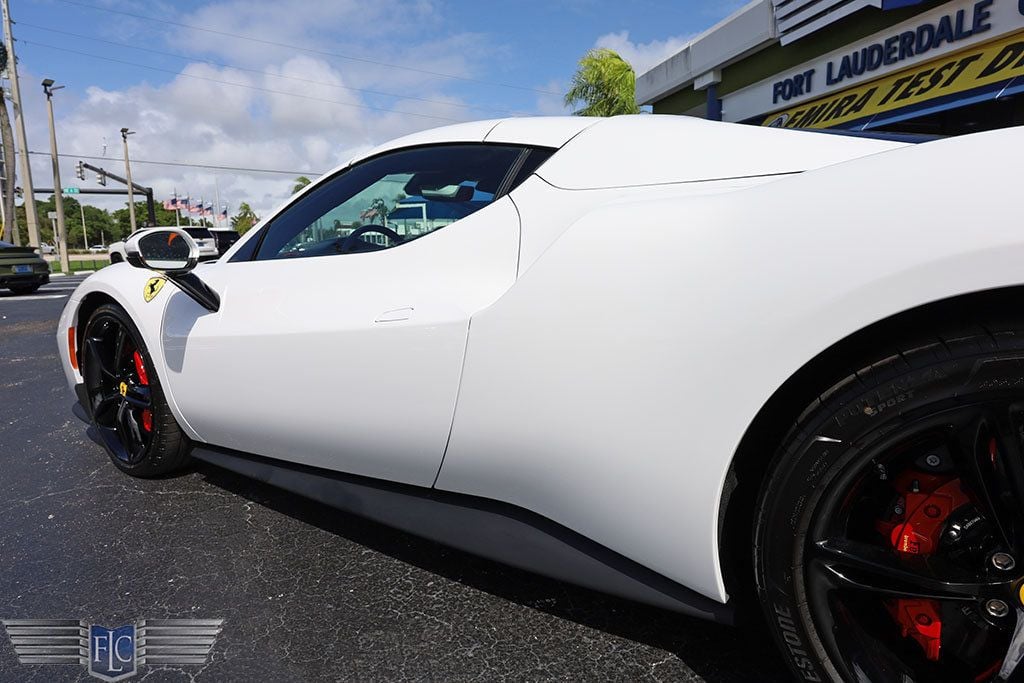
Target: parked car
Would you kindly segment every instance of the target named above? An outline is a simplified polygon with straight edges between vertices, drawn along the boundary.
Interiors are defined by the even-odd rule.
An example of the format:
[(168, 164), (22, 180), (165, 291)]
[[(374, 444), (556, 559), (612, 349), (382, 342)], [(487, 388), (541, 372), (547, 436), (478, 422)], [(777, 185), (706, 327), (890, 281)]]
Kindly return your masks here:
[[(199, 261), (206, 261), (218, 258), (219, 254), (216, 242), (209, 228), (188, 226), (184, 226), (180, 228), (192, 237), (199, 250)], [(111, 264), (116, 264), (125, 260), (124, 240), (111, 243), (108, 249)]]
[(6, 288), (16, 294), (28, 294), (34, 292), (41, 286), (49, 282), (50, 271), (48, 263), (38, 254), (35, 248), (29, 246), (21, 247), (0, 240), (0, 288)]
[(222, 255), (241, 238), (237, 231), (230, 229), (211, 229), (210, 232), (215, 241), (219, 255)]
[(53, 245), (48, 243), (42, 242), (39, 247), (39, 251), (44, 255), (51, 255), (56, 253), (56, 249)]
[(59, 357), (82, 416), (121, 472), (153, 477), (182, 467), (191, 456), (453, 546), (584, 586), (724, 623), (759, 608), (794, 675), (802, 681), (1018, 681), (1024, 646), (1024, 235), (1018, 204), (1024, 157), (1024, 126), (920, 143), (705, 121), (684, 116), (507, 118), (426, 131), (386, 144), (327, 174), (256, 226), (216, 262), (196, 270), (199, 249), (188, 233), (170, 228), (140, 232), (125, 246), (133, 266), (102, 269), (73, 292), (57, 327)]
[(94, 253), (102, 253), (108, 250), (107, 246), (101, 244), (99, 245), (94, 245), (89, 247), (87, 251)]

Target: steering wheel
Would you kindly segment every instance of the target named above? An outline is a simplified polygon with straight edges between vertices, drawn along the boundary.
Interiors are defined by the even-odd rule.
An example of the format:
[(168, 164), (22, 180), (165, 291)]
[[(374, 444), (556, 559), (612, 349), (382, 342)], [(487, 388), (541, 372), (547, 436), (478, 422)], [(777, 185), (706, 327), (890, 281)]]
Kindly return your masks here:
[(395, 242), (400, 243), (404, 240), (398, 233), (384, 226), (376, 225), (371, 224), (359, 227), (343, 239), (338, 248), (339, 251), (351, 251), (354, 246), (356, 241), (364, 234), (368, 232), (376, 232), (385, 235)]

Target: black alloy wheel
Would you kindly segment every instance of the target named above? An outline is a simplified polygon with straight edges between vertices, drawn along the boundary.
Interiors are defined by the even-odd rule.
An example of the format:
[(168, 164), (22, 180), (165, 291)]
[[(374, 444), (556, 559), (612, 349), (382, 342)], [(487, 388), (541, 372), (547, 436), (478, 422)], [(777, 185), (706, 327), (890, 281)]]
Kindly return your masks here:
[(88, 403), (86, 407), (114, 464), (124, 471), (135, 476), (154, 476), (179, 468), (187, 459), (189, 443), (170, 413), (149, 355), (135, 325), (121, 308), (113, 305), (105, 305), (96, 310), (88, 321), (80, 348), (81, 365)]
[(883, 354), (828, 390), (805, 411), (778, 455), (759, 504), (755, 544), (756, 578), (771, 628), (794, 672), (803, 680), (956, 682), (1024, 681), (1024, 329), (1003, 324), (961, 330)]

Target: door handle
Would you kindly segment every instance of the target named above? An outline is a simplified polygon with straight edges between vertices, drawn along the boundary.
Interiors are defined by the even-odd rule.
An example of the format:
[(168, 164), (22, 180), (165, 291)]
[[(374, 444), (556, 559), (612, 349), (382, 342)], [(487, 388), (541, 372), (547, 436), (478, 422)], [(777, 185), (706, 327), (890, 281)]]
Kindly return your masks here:
[(409, 320), (414, 310), (412, 307), (406, 307), (387, 311), (386, 311), (378, 315), (374, 322), (379, 323), (393, 322)]

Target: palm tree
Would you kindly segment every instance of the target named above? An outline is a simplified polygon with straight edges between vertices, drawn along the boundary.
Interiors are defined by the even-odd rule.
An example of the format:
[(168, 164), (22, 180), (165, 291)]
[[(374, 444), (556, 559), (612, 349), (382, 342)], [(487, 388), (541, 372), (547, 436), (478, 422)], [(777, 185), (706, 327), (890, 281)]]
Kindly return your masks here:
[(239, 206), (238, 214), (230, 218), (231, 227), (241, 235), (248, 231), (260, 220), (248, 203), (242, 202)]
[(588, 116), (610, 116), (641, 113), (635, 98), (635, 74), (631, 66), (614, 51), (606, 48), (590, 49), (579, 62), (577, 70), (573, 76), (570, 89), (565, 97), (565, 105), (573, 107), (581, 103), (585, 106), (575, 111), (575, 115)]
[[(14, 188), (15, 168), (15, 158), (12, 132), (6, 100), (0, 90), (0, 144), (2, 144), (4, 160), (3, 177), (10, 179), (7, 186)], [(18, 228), (15, 207), (15, 192), (5, 192), (3, 197), (5, 222), (0, 233), (0, 238), (18, 245), (21, 244)]]
[(381, 197), (376, 197), (371, 203), (369, 208), (371, 212), (374, 212), (374, 218), (379, 218), (379, 221), (378, 225), (386, 226), (388, 216), (392, 211), (388, 206), (386, 200)]
[(293, 194), (297, 193), (310, 184), (311, 180), (305, 176), (300, 176), (295, 179), (291, 192)]

